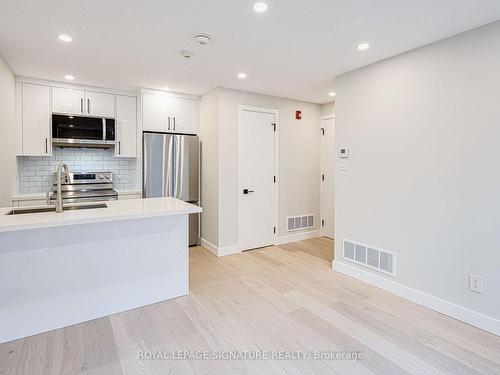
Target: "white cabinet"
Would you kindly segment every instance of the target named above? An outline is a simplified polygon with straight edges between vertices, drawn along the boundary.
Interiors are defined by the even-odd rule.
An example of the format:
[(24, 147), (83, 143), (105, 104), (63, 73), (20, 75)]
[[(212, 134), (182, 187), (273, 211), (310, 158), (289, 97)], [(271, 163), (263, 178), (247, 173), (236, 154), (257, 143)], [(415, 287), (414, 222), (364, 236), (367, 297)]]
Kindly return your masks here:
[(165, 132), (169, 130), (170, 102), (170, 97), (166, 94), (157, 94), (143, 93), (142, 98), (142, 108), (143, 130), (146, 131), (154, 131)]
[(96, 92), (71, 89), (71, 88), (52, 87), (52, 112), (57, 113), (84, 115), (113, 118), (115, 117), (115, 95)]
[(198, 100), (189, 98), (179, 97), (163, 93), (142, 93), (142, 123), (144, 131), (170, 132), (176, 133), (197, 134), (198, 130)]
[(22, 101), (20, 110), (22, 114), (21, 118), (22, 136), (22, 144), (21, 155), (30, 156), (50, 156), (52, 152), (51, 137), (50, 90), (49, 86), (23, 83), (20, 88), (22, 92), (20, 96)]
[(58, 113), (77, 114), (84, 114), (85, 109), (84, 106), (85, 96), (85, 92), (81, 90), (70, 89), (68, 88), (52, 87), (52, 112)]
[(177, 133), (194, 134), (198, 134), (198, 100), (184, 98), (172, 97), (171, 104), (172, 131)]
[(115, 118), (115, 97), (114, 95), (95, 92), (85, 91), (85, 98), (86, 114), (90, 116), (100, 117)]
[(137, 106), (135, 97), (121, 96), (116, 96), (116, 135), (115, 156), (120, 157), (137, 157)]

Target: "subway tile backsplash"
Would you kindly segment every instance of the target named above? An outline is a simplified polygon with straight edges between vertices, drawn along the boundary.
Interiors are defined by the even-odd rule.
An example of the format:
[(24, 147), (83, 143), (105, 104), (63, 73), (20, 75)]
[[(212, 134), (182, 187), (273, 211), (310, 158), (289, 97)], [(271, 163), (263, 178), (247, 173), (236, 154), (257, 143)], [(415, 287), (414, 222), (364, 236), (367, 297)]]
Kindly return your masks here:
[(54, 147), (53, 152), (53, 156), (48, 157), (36, 156), (18, 156), (17, 161), (18, 170), (17, 179), (18, 193), (44, 193), (52, 190), (52, 174), (57, 168), (62, 160), (68, 165), (70, 172), (101, 171), (110, 171), (114, 173), (114, 189), (132, 190), (137, 188), (136, 179), (136, 158), (115, 158), (113, 149), (96, 149), (64, 148)]

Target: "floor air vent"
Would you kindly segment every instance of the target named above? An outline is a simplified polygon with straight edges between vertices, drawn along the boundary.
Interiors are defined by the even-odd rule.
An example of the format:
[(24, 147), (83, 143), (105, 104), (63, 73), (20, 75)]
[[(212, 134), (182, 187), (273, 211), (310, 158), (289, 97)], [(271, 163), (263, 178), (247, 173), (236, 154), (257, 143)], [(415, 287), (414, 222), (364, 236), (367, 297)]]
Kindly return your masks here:
[(347, 260), (381, 272), (387, 274), (394, 276), (395, 274), (395, 267), (396, 255), (395, 253), (368, 245), (363, 244), (348, 240), (343, 240), (343, 257)]
[(311, 228), (314, 227), (314, 215), (305, 215), (301, 216), (287, 217), (287, 231), (293, 231)]

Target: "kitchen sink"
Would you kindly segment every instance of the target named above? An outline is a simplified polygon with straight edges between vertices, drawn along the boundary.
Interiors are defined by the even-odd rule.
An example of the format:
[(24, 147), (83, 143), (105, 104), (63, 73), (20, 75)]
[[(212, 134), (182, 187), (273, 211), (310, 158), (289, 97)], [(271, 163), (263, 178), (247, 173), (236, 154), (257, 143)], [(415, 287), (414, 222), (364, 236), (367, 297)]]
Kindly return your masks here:
[[(36, 208), (15, 208), (10, 211), (5, 215), (12, 215), (27, 214), (40, 213), (55, 212), (55, 207), (38, 207)], [(64, 207), (64, 211), (80, 210), (93, 209), (103, 208), (107, 208), (107, 204), (101, 203), (99, 204), (78, 205), (66, 206)]]

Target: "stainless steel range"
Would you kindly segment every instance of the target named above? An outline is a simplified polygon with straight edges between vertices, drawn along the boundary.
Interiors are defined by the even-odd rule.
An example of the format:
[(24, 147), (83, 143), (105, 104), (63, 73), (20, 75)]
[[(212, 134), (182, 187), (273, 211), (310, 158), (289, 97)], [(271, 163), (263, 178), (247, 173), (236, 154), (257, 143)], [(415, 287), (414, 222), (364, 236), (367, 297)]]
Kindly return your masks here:
[[(70, 203), (98, 201), (118, 200), (118, 193), (113, 188), (113, 172), (73, 172), (71, 173), (66, 173), (61, 176), (61, 192), (63, 203)], [(57, 194), (57, 172), (53, 173), (53, 192), (50, 197), (50, 201), (55, 201)]]

